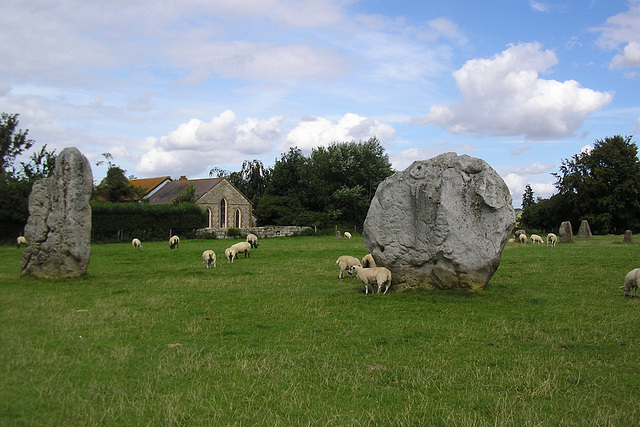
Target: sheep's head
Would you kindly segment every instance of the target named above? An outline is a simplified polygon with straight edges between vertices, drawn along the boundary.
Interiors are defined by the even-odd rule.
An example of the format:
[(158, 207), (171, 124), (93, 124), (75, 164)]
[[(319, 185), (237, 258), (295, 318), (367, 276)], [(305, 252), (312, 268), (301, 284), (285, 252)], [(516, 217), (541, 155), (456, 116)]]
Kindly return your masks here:
[(350, 266), (348, 270), (348, 274), (351, 275), (355, 274), (355, 271), (357, 266), (355, 265), (351, 266)]

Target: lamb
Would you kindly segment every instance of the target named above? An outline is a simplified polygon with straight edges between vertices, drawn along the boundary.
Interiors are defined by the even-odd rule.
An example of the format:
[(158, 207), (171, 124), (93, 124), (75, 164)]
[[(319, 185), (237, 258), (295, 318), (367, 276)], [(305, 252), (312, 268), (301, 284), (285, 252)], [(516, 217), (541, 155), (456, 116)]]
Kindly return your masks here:
[(142, 248), (141, 241), (139, 239), (135, 238), (134, 238), (131, 243), (134, 248)]
[(176, 234), (169, 239), (170, 249), (178, 248), (179, 246), (180, 240), (178, 236)]
[(361, 266), (360, 261), (356, 258), (351, 256), (343, 255), (336, 260), (336, 264), (338, 265), (340, 270), (339, 275), (339, 279), (343, 279), (343, 273), (348, 270), (352, 266)]
[(206, 250), (202, 253), (202, 257), (207, 269), (211, 268), (211, 264), (213, 264), (213, 267), (216, 268), (216, 256), (214, 251), (212, 250)]
[(245, 254), (245, 258), (250, 257), (250, 254), (251, 244), (247, 242), (242, 242), (232, 245), (231, 248), (235, 249), (236, 255), (235, 253), (236, 259), (240, 253), (244, 253)]
[(349, 274), (355, 274), (365, 286), (365, 293), (368, 294), (369, 286), (370, 284), (373, 292), (373, 284), (377, 285), (377, 293), (380, 293), (383, 285), (385, 286), (385, 290), (383, 294), (386, 294), (392, 282), (392, 276), (390, 270), (384, 267), (364, 268), (358, 265), (349, 267)]
[(232, 247), (228, 247), (230, 248), (225, 249), (225, 256), (229, 263), (233, 263), (233, 261), (236, 257), (237, 253), (235, 249)]
[(250, 233), (247, 235), (246, 242), (250, 243), (252, 248), (257, 248), (258, 246), (258, 239), (256, 235), (251, 233)]
[(371, 254), (368, 254), (364, 256), (361, 262), (362, 267), (365, 268), (369, 268), (376, 267), (376, 264), (374, 259)]
[(551, 242), (552, 247), (555, 247), (557, 241), (557, 237), (556, 234), (552, 233), (548, 233), (547, 238), (547, 243), (546, 241), (547, 247), (548, 247)]
[(532, 234), (530, 238), (531, 238), (532, 244), (542, 244), (544, 243), (542, 237), (536, 234)]
[(349, 232), (344, 232), (344, 237), (347, 239), (351, 239), (352, 237), (351, 233)]
[(620, 287), (620, 288), (625, 290), (625, 297), (630, 297), (632, 298), (637, 297), (637, 293), (638, 287), (640, 283), (640, 267), (630, 271), (625, 277), (625, 285)]
[(17, 248), (19, 248), (23, 245), (27, 245), (27, 241), (25, 237), (23, 236), (19, 236), (17, 239)]
[(527, 243), (527, 238), (526, 234), (520, 234), (518, 237), (520, 243), (525, 244)]

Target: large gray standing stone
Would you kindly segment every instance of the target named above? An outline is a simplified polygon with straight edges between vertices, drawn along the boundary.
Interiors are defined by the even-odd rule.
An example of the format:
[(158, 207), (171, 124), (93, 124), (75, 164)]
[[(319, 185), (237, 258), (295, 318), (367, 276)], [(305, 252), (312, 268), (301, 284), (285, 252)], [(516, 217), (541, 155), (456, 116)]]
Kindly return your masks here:
[(579, 238), (591, 238), (592, 236), (592, 232), (591, 232), (589, 224), (587, 220), (582, 220), (577, 234), (576, 237)]
[(65, 148), (56, 158), (54, 174), (35, 183), (29, 198), (29, 210), (30, 214), (25, 230), (25, 237), (29, 243), (22, 255), (20, 264), (21, 274), (45, 278), (78, 277), (86, 272), (90, 258), (91, 210), (89, 203), (93, 180), (90, 164), (86, 157), (76, 148)]
[(380, 184), (371, 203), (364, 225), (364, 241), (378, 265), (391, 269), (394, 288), (481, 289), (486, 285), (498, 267), (502, 252), (515, 223), (516, 217), (508, 187), (500, 177), (485, 161), (465, 155), (458, 156), (454, 153), (446, 153), (428, 160), (416, 161), (404, 171), (395, 173)]
[(558, 238), (560, 243), (568, 243), (573, 241), (573, 235), (572, 226), (570, 222), (571, 221), (565, 221), (563, 222), (562, 222), (559, 228)]
[(623, 237), (623, 243), (633, 243), (633, 235), (631, 230), (626, 230)]

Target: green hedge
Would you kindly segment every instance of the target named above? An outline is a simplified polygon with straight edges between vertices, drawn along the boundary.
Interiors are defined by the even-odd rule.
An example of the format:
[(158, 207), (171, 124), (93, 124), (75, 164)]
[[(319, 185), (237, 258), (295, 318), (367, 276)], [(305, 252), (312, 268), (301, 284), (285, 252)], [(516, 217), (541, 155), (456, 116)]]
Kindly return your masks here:
[(192, 203), (183, 203), (179, 205), (153, 205), (133, 203), (114, 203), (92, 202), (92, 241), (102, 243), (128, 241), (134, 238), (138, 238), (143, 241), (154, 241), (168, 240), (171, 233), (186, 238), (194, 238), (196, 229), (207, 227), (208, 218), (205, 211), (197, 205)]

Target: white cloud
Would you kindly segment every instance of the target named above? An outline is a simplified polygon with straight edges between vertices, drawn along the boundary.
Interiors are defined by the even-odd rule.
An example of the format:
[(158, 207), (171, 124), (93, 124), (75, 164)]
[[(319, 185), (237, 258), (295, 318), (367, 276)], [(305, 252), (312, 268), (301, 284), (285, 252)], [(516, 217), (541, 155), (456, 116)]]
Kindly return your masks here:
[(471, 59), (460, 69), (454, 72), (454, 78), (463, 98), (459, 104), (451, 106), (433, 105), (426, 117), (416, 123), (437, 125), (457, 134), (508, 136), (522, 135), (531, 140), (568, 137), (578, 130), (588, 115), (609, 104), (614, 95), (582, 87), (574, 79), (563, 82), (539, 78), (539, 73), (547, 71), (558, 62), (555, 53), (550, 50), (543, 51), (540, 43), (526, 43), (512, 46), (490, 59)]
[(285, 151), (289, 147), (296, 146), (305, 152), (309, 152), (314, 148), (320, 146), (326, 146), (334, 142), (365, 140), (375, 136), (380, 140), (384, 142), (395, 138), (395, 130), (390, 124), (382, 123), (377, 120), (360, 116), (352, 113), (347, 113), (336, 123), (321, 117), (303, 118), (296, 127), (289, 132), (286, 138), (286, 142), (279, 147), (280, 151)]
[(547, 173), (555, 167), (554, 162), (544, 165), (538, 162), (533, 164), (525, 167), (515, 166), (508, 169), (508, 172), (520, 175), (531, 175)]
[(640, 66), (640, 1), (636, 0), (632, 0), (628, 11), (613, 16), (607, 19), (603, 26), (593, 28), (590, 30), (601, 33), (597, 43), (605, 49), (612, 50), (618, 50), (622, 47), (622, 53), (618, 54), (614, 56), (610, 65), (611, 68), (619, 68)]
[(541, 2), (533, 0), (529, 0), (529, 5), (534, 11), (547, 13), (550, 11), (550, 7), (547, 5)]
[(146, 150), (142, 155), (136, 167), (136, 171), (144, 176), (165, 175), (182, 175), (186, 174), (200, 176), (211, 166), (235, 162), (243, 156), (261, 154), (271, 151), (274, 143), (282, 137), (280, 128), (283, 117), (275, 116), (265, 120), (249, 118), (243, 123), (237, 123), (237, 117), (232, 111), (228, 110), (206, 122), (193, 118), (189, 122), (180, 124), (177, 129), (163, 137), (145, 139)]

